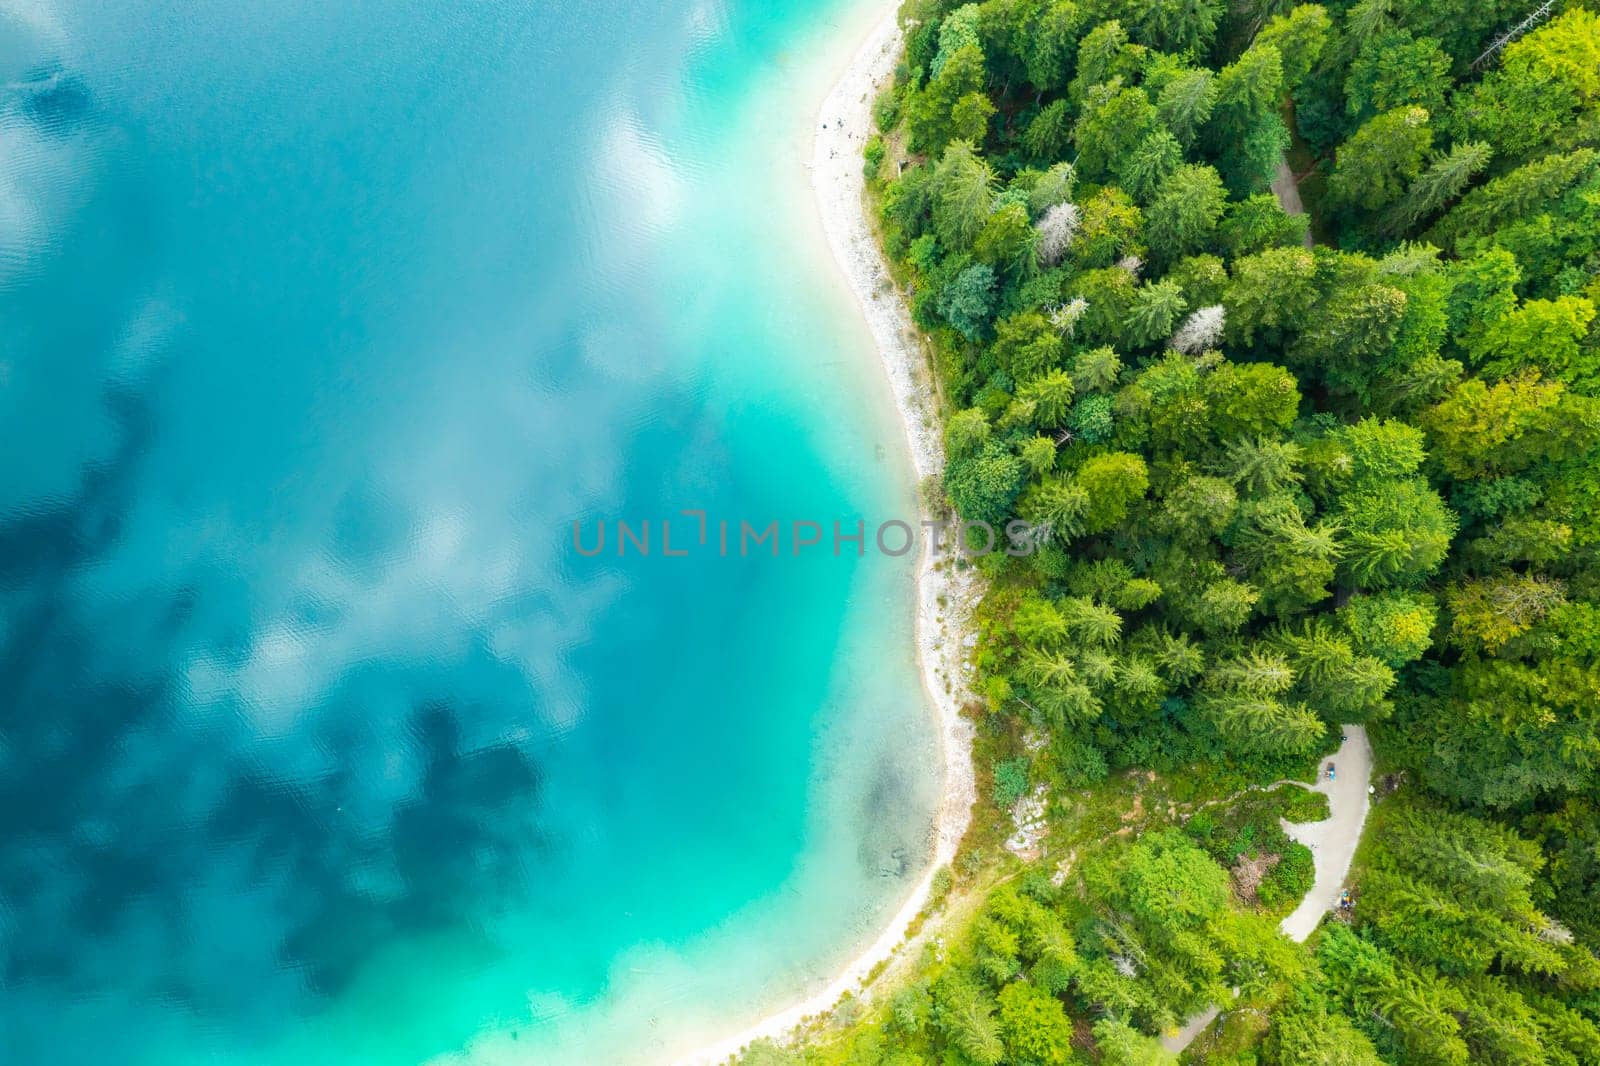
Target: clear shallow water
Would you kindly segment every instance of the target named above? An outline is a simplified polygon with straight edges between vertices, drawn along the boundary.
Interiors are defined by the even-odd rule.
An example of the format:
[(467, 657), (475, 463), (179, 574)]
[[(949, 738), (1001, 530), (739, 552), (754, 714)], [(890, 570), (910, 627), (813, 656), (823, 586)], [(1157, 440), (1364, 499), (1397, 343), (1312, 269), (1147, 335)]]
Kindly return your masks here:
[(912, 506), (900, 439), (860, 327), (821, 250), (801, 169), (831, 21), (847, 13), (834, 1), (441, 5), (366, 2), (185, 5), (174, 0), (0, 0), (0, 755), (0, 1061), (61, 1063), (623, 1061), (695, 1046), (822, 977), (886, 917), (920, 870), (934, 796), (934, 743), (911, 660), (908, 569), (887, 559), (581, 559), (569, 548), (572, 518), (668, 516), (683, 506), (750, 520), (905, 515)]

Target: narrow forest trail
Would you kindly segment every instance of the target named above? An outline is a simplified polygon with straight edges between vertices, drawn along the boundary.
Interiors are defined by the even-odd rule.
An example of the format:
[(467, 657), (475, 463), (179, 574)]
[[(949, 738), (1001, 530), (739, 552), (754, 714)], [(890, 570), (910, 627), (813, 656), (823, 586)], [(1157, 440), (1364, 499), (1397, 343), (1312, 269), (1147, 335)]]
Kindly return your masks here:
[[(1285, 157), (1281, 156), (1270, 186), (1285, 213), (1292, 215), (1305, 214), (1304, 207), (1293, 172)], [(1304, 239), (1304, 245), (1308, 248), (1313, 246), (1313, 239), (1308, 229)]]

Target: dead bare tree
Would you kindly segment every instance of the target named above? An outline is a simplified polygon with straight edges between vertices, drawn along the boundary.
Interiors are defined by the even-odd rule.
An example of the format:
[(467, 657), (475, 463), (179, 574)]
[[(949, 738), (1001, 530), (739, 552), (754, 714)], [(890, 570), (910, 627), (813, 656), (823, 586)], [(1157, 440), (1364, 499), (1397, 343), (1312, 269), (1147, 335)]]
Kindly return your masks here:
[(1530, 30), (1535, 25), (1549, 16), (1558, 0), (1546, 0), (1542, 4), (1519, 23), (1500, 36), (1478, 57), (1471, 63), (1471, 69), (1475, 71), (1479, 69), (1508, 45)]

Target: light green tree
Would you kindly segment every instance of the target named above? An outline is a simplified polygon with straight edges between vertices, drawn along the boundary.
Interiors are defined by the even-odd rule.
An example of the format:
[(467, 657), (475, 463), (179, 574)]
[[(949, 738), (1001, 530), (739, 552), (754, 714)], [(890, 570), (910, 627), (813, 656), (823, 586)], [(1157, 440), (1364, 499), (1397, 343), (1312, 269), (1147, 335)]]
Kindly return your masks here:
[(1256, 36), (1257, 43), (1273, 46), (1279, 51), (1285, 87), (1292, 89), (1297, 87), (1318, 64), (1333, 34), (1331, 20), (1324, 6), (1312, 3), (1301, 3), (1270, 19)]
[(1161, 188), (1147, 211), (1146, 237), (1152, 251), (1170, 263), (1188, 254), (1202, 250), (1213, 235), (1224, 210), (1226, 194), (1221, 178), (1212, 167), (1187, 163), (1177, 169)]
[(1147, 466), (1141, 457), (1127, 452), (1114, 452), (1089, 458), (1079, 468), (1076, 474), (1076, 484), (1088, 495), (1088, 508), (1084, 515), (1085, 531), (1092, 534), (1102, 532), (1121, 522), (1134, 502), (1144, 497), (1149, 485)]
[(970, 408), (950, 416), (946, 424), (944, 437), (947, 454), (958, 457), (974, 456), (990, 438), (991, 428), (987, 415), (980, 408)]
[(1428, 112), (1421, 107), (1405, 106), (1383, 113), (1367, 121), (1338, 151), (1336, 166), (1328, 181), (1328, 193), (1337, 204), (1376, 211), (1398, 200), (1420, 173), (1433, 138)]
[(996, 327), (996, 339), (992, 349), (998, 365), (1015, 380), (1031, 380), (1058, 368), (1062, 355), (1062, 343), (1060, 335), (1044, 315), (1029, 311), (1000, 320)]
[(1037, 1063), (1041, 1066), (1062, 1066), (1072, 1060), (1072, 1024), (1059, 1000), (1053, 996), (1029, 983), (1018, 981), (1005, 986), (999, 993), (999, 1028), (1004, 1042), (1015, 1060)]

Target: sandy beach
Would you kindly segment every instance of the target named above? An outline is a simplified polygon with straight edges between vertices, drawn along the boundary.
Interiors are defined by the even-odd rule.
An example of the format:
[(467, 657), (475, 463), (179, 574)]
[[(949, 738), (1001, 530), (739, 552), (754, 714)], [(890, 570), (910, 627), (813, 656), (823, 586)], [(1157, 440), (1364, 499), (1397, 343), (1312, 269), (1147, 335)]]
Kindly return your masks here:
[[(831, 252), (866, 321), (892, 390), (919, 483), (942, 472), (942, 436), (931, 377), (921, 340), (891, 279), (866, 213), (862, 150), (872, 131), (871, 105), (880, 88), (890, 83), (901, 47), (895, 4), (888, 5), (816, 113), (811, 183)], [(785, 1040), (800, 1024), (829, 1010), (847, 993), (859, 993), (869, 975), (904, 944), (909, 927), (927, 903), (935, 871), (950, 863), (967, 828), (975, 795), (971, 757), (972, 726), (960, 713), (967, 689), (969, 614), (979, 595), (973, 576), (937, 562), (926, 548), (917, 569), (916, 642), (924, 687), (938, 722), (945, 784), (935, 831), (934, 855), (926, 871), (883, 932), (822, 989), (737, 1034), (678, 1061), (687, 1064), (721, 1063), (758, 1039)]]

